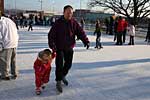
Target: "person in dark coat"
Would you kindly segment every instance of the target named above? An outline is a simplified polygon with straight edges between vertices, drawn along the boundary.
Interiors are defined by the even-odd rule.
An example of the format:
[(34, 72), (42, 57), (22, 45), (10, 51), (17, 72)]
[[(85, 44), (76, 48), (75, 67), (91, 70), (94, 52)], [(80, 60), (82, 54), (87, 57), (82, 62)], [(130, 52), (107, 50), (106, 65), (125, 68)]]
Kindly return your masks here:
[(53, 26), (56, 20), (55, 17), (52, 17), (50, 20), (51, 26)]
[(115, 20), (114, 25), (114, 41), (116, 41), (117, 37), (117, 33), (118, 21), (118, 16)]
[(107, 17), (105, 20), (106, 32), (107, 35), (109, 31), (109, 19)]
[(110, 16), (109, 27), (109, 35), (113, 35), (113, 32), (114, 28), (113, 30), (114, 25), (114, 21), (113, 16)]
[(68, 80), (67, 82), (66, 77), (72, 65), (73, 53), (73, 48), (75, 44), (75, 36), (76, 36), (80, 39), (81, 39), (85, 47), (89, 48), (89, 41), (83, 29), (82, 28), (74, 18), (72, 18), (73, 14), (73, 10), (72, 6), (68, 5), (64, 7), (64, 15), (56, 21), (50, 30), (50, 32), (48, 34), (48, 41), (49, 47), (54, 51), (52, 52), (56, 52), (56, 69), (55, 73), (56, 77), (56, 88), (61, 94), (63, 91), (61, 81), (66, 85), (68, 85)]
[(85, 22), (83, 18), (81, 18), (80, 23), (82, 28), (84, 29)]
[(147, 34), (146, 36), (146, 40), (144, 41), (148, 41), (146, 42), (150, 43), (150, 21), (149, 21)]
[(29, 26), (28, 31), (30, 31), (30, 28), (32, 32), (33, 28), (32, 26), (33, 24), (33, 19), (31, 17), (29, 20)]
[(103, 48), (100, 41), (101, 39), (101, 27), (99, 19), (98, 21), (97, 19), (96, 23), (94, 35), (96, 34), (96, 44), (95, 48), (99, 49)]

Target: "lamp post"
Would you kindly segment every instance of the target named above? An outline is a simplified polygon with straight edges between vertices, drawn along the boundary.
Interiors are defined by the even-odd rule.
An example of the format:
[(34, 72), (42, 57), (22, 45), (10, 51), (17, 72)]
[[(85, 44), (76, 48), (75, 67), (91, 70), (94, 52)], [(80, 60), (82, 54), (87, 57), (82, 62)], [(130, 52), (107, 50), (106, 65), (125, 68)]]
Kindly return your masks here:
[(54, 14), (54, 5), (55, 1), (53, 0), (52, 1), (52, 11)]
[(41, 12), (42, 10), (43, 6), (42, 8), (43, 4), (43, 0), (39, 0), (39, 1), (41, 4)]
[(14, 1), (15, 3), (15, 14), (17, 14), (17, 9), (16, 4), (16, 0)]
[(80, 13), (79, 17), (81, 17), (81, 5), (82, 7), (81, 3), (82, 5), (81, 0), (80, 1)]

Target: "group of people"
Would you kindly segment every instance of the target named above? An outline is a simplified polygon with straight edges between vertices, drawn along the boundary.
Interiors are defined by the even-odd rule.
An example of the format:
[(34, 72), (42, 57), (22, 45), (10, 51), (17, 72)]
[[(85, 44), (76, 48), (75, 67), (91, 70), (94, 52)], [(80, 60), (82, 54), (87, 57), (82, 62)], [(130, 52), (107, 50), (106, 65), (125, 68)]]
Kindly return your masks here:
[[(55, 60), (56, 68), (55, 72), (56, 80), (55, 78), (56, 84), (56, 89), (61, 93), (63, 92), (63, 88), (62, 83), (64, 83), (67, 87), (69, 83), (67, 79), (67, 75), (72, 65), (73, 56), (74, 52), (73, 49), (75, 45), (76, 37), (81, 40), (86, 48), (88, 49), (90, 45), (90, 41), (86, 35), (84, 30), (72, 16), (73, 16), (73, 7), (69, 5), (68, 5), (64, 7), (63, 14), (53, 25), (50, 30), (48, 34), (48, 41), (49, 49), (45, 49), (39, 52), (33, 66), (35, 73), (35, 84), (36, 88), (35, 91), (38, 96), (42, 93), (42, 89), (45, 89), (47, 83), (49, 82), (51, 69), (51, 64), (54, 58), (56, 58)], [(1, 79), (4, 80), (16, 79), (18, 75), (16, 68), (16, 49), (18, 45), (18, 41), (19, 37), (18, 35), (16, 26), (14, 22), (8, 18), (4, 17), (0, 15), (0, 32), (2, 37), (1, 38), (0, 42), (1, 46), (0, 53), (0, 69)], [(125, 30), (129, 32), (130, 36), (130, 40), (129, 45), (134, 45), (135, 28), (133, 23), (131, 22), (127, 25), (124, 20), (120, 17), (119, 17), (116, 28), (117, 30), (115, 35), (117, 40), (116, 45), (123, 45), (121, 44), (126, 41), (123, 41), (122, 42), (122, 37), (123, 33)], [(97, 20), (95, 28), (94, 35), (96, 34), (97, 38), (96, 39), (96, 46), (95, 48), (99, 49), (103, 48), (100, 41), (101, 35), (101, 25), (99, 20)], [(11, 69), (11, 77), (9, 76), (9, 72), (8, 70), (9, 66)], [(150, 37), (148, 34), (147, 38), (147, 41), (150, 41)], [(149, 29), (148, 33), (150, 32), (150, 23), (149, 25)]]
[[(128, 21), (124, 18), (120, 16), (118, 17), (116, 17), (115, 20), (111, 17), (110, 16), (110, 21), (107, 20), (109, 19), (105, 20), (106, 28), (106, 34), (114, 35), (114, 41), (116, 41), (116, 45), (124, 45), (122, 44), (126, 42), (126, 35), (129, 35), (130, 36), (128, 45), (132, 45), (136, 44), (134, 42), (135, 32), (136, 34), (135, 30), (136, 32), (135, 22), (134, 24), (133, 20), (130, 20)], [(147, 41), (149, 45), (150, 41), (150, 21), (149, 21), (147, 33), (145, 41), (146, 43)]]
[(17, 16), (9, 16), (9, 18), (13, 20), (16, 25), (16, 26), (19, 31), (19, 25), (21, 29), (22, 28), (28, 27), (28, 31), (32, 30), (31, 31), (33, 30), (33, 25), (42, 25), (46, 26), (49, 25), (53, 26), (53, 25), (55, 22), (56, 18), (54, 17), (49, 17), (43, 16), (43, 18), (40, 14), (40, 16), (35, 15), (37, 16), (30, 14), (29, 17), (23, 16), (25, 15)]
[(31, 31), (33, 30), (33, 26), (32, 28), (34, 21), (33, 20), (33, 16), (31, 15), (30, 14), (29, 18), (28, 18), (24, 16), (19, 17), (17, 16), (9, 16), (9, 17), (13, 22), (14, 20), (14, 24), (15, 23), (18, 30), (19, 30), (19, 25), (20, 27), (21, 28), (28, 27), (28, 31), (32, 30)]
[[(116, 45), (123, 45), (124, 42), (125, 44), (126, 38), (127, 32), (130, 37), (128, 45), (134, 45), (135, 29), (135, 27), (133, 21), (128, 22), (120, 16), (117, 18), (116, 19), (114, 25), (114, 41), (116, 41)], [(100, 49), (102, 49), (103, 48), (101, 42), (102, 26), (102, 24), (99, 19), (96, 21), (94, 35), (96, 34), (96, 44), (95, 48)], [(107, 29), (106, 30), (107, 32)]]
[(130, 41), (129, 41), (128, 45), (134, 45), (134, 41), (135, 31), (135, 27), (133, 21), (128, 22), (123, 18), (120, 16), (116, 19), (114, 27), (114, 41), (116, 41), (116, 45), (123, 45), (124, 42), (125, 44), (126, 38), (127, 33), (128, 33), (130, 37)]
[(72, 65), (73, 55), (73, 48), (75, 45), (75, 36), (77, 36), (79, 40), (80, 38), (87, 49), (89, 48), (89, 41), (83, 29), (73, 17), (72, 19), (73, 13), (73, 7), (69, 5), (68, 5), (64, 7), (64, 15), (56, 21), (50, 30), (48, 34), (48, 43), (51, 50), (47, 49), (43, 50), (44, 51), (39, 52), (38, 56), (34, 64), (35, 75), (36, 79), (35, 81), (36, 85), (36, 94), (39, 95), (41, 94), (42, 90), (43, 89), (44, 89), (46, 84), (48, 83), (51, 69), (51, 63), (53, 58), (56, 57), (55, 61), (56, 67), (55, 76), (56, 74), (56, 89), (61, 93), (63, 92), (62, 81), (67, 87), (69, 83), (67, 79), (66, 78), (69, 71)]
[[(35, 73), (35, 84), (36, 88), (35, 91), (37, 95), (40, 95), (45, 86), (48, 82), (50, 77), (51, 65), (52, 61), (56, 56), (55, 64), (56, 62), (56, 69), (55, 73), (56, 77), (56, 88), (61, 94), (63, 91), (62, 82), (66, 85), (70, 84), (69, 83), (66, 77), (72, 65), (73, 55), (73, 49), (75, 45), (75, 38), (76, 36), (83, 42), (84, 46), (88, 49), (90, 45), (89, 39), (87, 37), (84, 30), (72, 16), (73, 16), (73, 7), (69, 5), (68, 5), (64, 7), (64, 9), (63, 16), (57, 20), (51, 28), (48, 34), (48, 39), (49, 49), (45, 49), (39, 52), (33, 66)], [(0, 75), (2, 80), (5, 80), (16, 79), (18, 75), (16, 68), (16, 49), (18, 45), (18, 41), (19, 37), (17, 32), (17, 28), (14, 22), (9, 18), (0, 15), (0, 36), (2, 36), (0, 39), (1, 44), (0, 42), (2, 48), (0, 50)], [(11, 77), (9, 74), (9, 66), (11, 69)]]

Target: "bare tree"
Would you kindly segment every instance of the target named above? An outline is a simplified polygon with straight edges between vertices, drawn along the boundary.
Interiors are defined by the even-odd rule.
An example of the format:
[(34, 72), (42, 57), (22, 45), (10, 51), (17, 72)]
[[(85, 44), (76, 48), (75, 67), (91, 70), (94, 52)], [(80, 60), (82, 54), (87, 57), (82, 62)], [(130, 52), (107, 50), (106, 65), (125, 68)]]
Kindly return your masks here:
[(91, 0), (89, 3), (90, 6), (93, 7), (99, 6), (107, 9), (110, 9), (117, 13), (125, 16), (130, 20), (132, 17), (135, 24), (136, 22), (137, 24), (137, 20), (139, 20), (145, 18), (150, 15), (150, 0)]

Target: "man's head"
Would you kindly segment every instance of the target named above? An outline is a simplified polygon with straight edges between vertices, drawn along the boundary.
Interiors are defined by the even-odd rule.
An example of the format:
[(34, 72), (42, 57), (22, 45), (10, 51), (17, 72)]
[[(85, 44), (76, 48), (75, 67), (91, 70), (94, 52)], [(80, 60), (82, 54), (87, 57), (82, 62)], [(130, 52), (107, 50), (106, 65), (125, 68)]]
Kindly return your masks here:
[(64, 18), (67, 20), (71, 20), (71, 19), (73, 15), (73, 7), (69, 5), (68, 5), (64, 7)]
[(98, 19), (95, 21), (98, 23), (100, 23), (100, 20)]
[(119, 16), (119, 20), (122, 20), (122, 16)]

